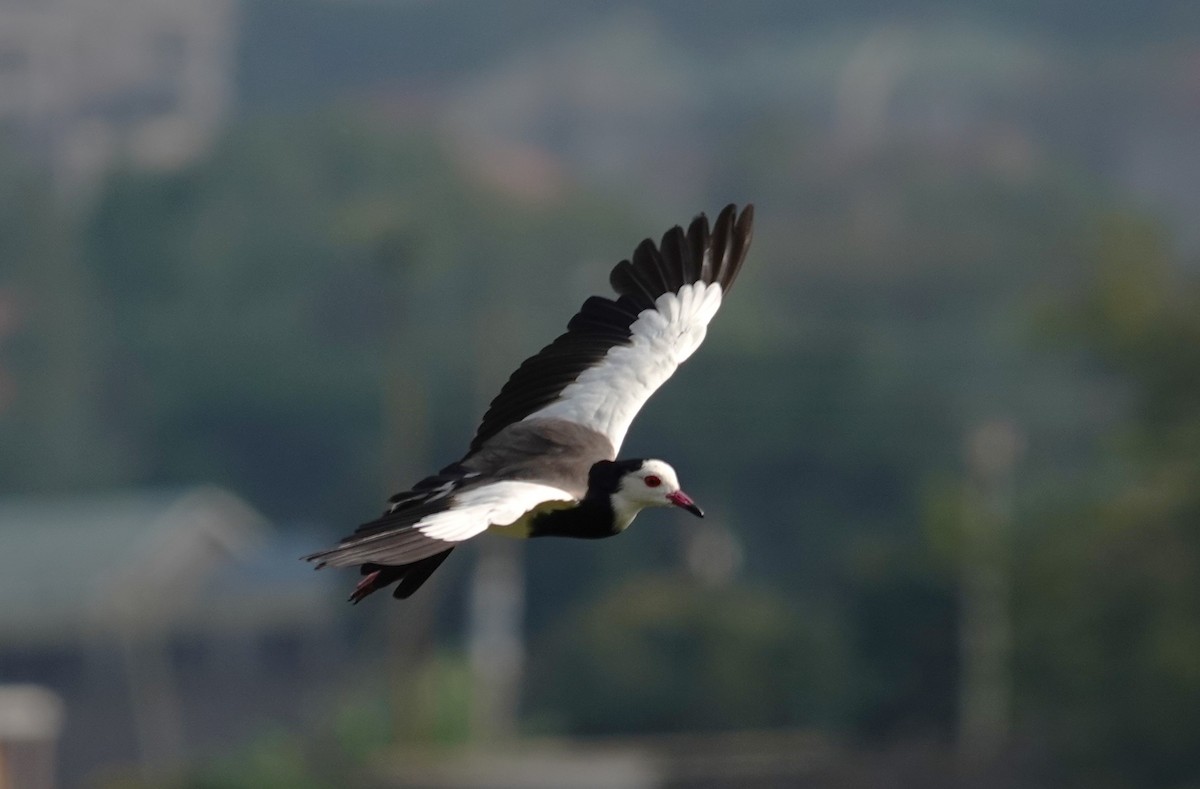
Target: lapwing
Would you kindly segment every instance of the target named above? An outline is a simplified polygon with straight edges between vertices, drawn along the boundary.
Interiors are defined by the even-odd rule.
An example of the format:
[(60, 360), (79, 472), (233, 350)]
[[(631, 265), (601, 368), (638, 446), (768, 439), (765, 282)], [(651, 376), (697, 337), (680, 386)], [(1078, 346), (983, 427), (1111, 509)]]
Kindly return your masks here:
[(702, 509), (682, 490), (674, 468), (660, 459), (616, 459), (633, 418), (648, 399), (702, 343), (708, 326), (743, 265), (752, 234), (753, 207), (723, 209), (712, 226), (702, 213), (685, 230), (676, 225), (656, 245), (648, 238), (612, 270), (609, 280), (617, 298), (589, 297), (568, 324), (567, 331), (518, 367), (490, 405), (464, 457), (391, 498), (384, 515), (363, 525), (336, 546), (304, 557), (318, 567), (359, 565), (363, 577), (349, 598), (354, 603), (395, 583), (393, 598), (406, 599), (422, 585), (458, 545), (488, 531), (523, 538), (552, 536), (594, 539), (620, 535), (643, 508), (674, 505), (702, 518)]

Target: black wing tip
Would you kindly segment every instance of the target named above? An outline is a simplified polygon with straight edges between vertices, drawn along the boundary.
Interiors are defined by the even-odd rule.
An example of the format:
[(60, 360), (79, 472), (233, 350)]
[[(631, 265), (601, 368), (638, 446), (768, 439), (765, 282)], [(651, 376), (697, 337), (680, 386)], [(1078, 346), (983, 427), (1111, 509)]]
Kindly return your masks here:
[(745, 260), (753, 235), (754, 205), (748, 202), (739, 213), (737, 204), (729, 203), (719, 213), (709, 233), (707, 217), (702, 213), (694, 219), (688, 233), (690, 239), (697, 237), (702, 239), (705, 262), (711, 261), (711, 270), (703, 281), (718, 283), (726, 294), (730, 290)]
[(719, 213), (711, 226), (705, 212), (694, 217), (686, 231), (678, 225), (667, 231), (657, 245), (649, 238), (640, 243), (631, 258), (618, 263), (610, 275), (610, 284), (620, 296), (628, 298), (641, 309), (652, 307), (655, 299), (666, 291), (676, 291), (684, 285), (698, 281), (718, 284), (726, 293), (731, 288), (744, 262), (753, 234), (754, 205), (746, 204), (739, 213), (737, 204), (729, 203)]

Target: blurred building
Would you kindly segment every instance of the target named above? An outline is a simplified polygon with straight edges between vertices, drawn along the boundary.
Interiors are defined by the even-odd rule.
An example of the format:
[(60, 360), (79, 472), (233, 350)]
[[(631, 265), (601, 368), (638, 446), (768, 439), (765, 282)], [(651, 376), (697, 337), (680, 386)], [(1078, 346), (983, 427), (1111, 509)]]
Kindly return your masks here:
[(328, 667), (339, 664), (341, 638), (335, 630), (333, 580), (318, 576), (296, 558), (309, 547), (278, 533), (241, 499), (219, 488), (203, 487), (175, 491), (110, 493), (91, 497), (0, 499), (0, 683), (35, 683), (63, 699), (63, 724), (59, 755), (64, 784), (77, 785), (100, 773), (154, 772), (224, 751), (273, 722), (297, 726), (336, 678)]
[(62, 708), (61, 700), (53, 693), (43, 688), (30, 685), (0, 685), (0, 787), (26, 789), (52, 789), (57, 784), (55, 772), (55, 753), (58, 735), (61, 728)]
[(206, 149), (220, 127), (231, 105), (234, 62), (235, 0), (0, 0), (0, 139), (51, 172), (59, 189), (68, 195), (80, 194), (117, 161), (153, 168), (179, 167)]

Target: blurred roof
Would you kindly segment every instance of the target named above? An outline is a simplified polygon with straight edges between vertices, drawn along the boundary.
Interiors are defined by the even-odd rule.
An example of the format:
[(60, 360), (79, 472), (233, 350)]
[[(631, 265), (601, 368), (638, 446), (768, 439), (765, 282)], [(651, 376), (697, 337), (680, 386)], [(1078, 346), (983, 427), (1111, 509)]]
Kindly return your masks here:
[(327, 588), (296, 559), (304, 550), (275, 531), (258, 512), (234, 494), (214, 486), (174, 490), (114, 492), (83, 497), (0, 499), (0, 640), (20, 643), (56, 642), (119, 628), (121, 632), (258, 627), (268, 623), (307, 622), (320, 617), (323, 602), (332, 600)]

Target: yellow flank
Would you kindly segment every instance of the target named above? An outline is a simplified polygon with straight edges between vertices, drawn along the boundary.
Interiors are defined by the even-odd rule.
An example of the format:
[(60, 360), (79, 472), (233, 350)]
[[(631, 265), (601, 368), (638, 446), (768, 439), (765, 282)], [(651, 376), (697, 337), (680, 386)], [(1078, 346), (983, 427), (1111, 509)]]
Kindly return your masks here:
[(567, 509), (576, 506), (578, 501), (549, 500), (536, 506), (522, 515), (516, 520), (508, 524), (493, 524), (488, 527), (488, 531), (506, 537), (518, 539), (525, 539), (530, 536), (532, 520), (538, 515), (555, 510)]

